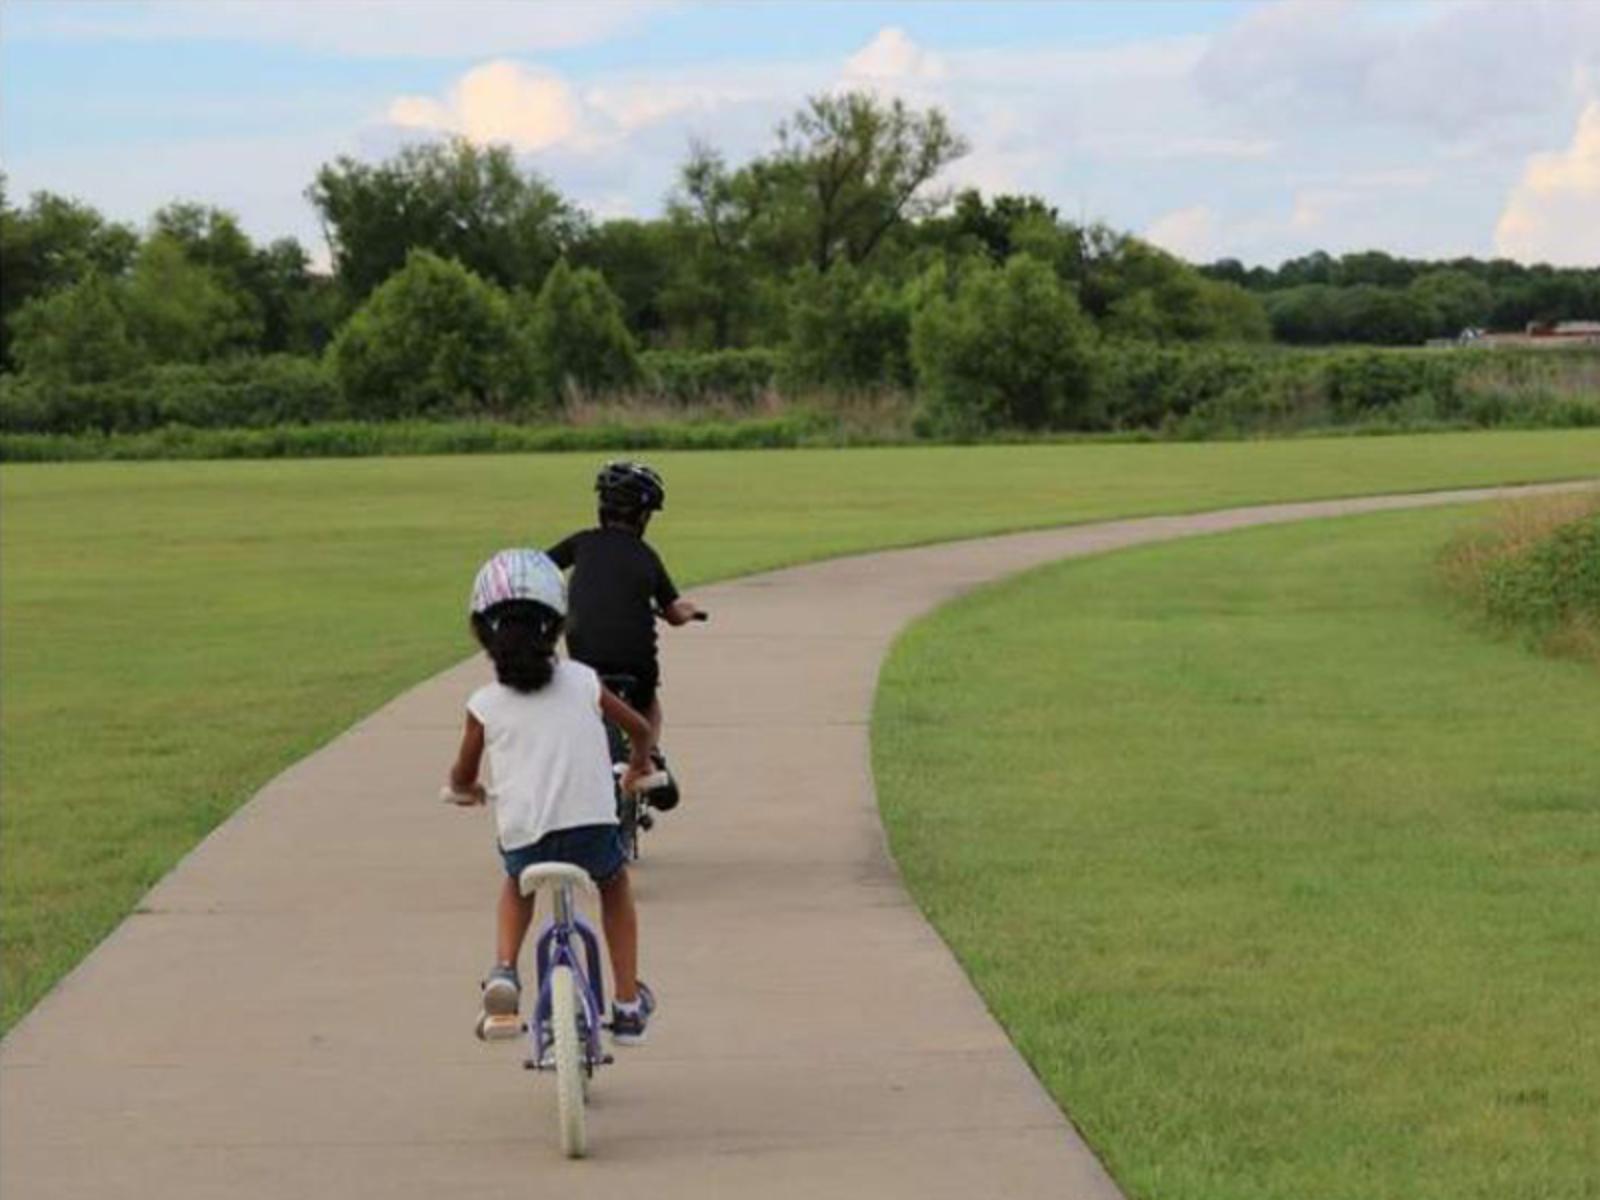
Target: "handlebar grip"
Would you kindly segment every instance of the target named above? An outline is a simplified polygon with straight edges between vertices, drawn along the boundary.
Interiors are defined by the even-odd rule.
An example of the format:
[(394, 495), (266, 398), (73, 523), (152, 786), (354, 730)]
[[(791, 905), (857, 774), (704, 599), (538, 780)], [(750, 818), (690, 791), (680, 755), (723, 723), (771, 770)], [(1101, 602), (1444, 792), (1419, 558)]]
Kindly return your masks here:
[(698, 610), (691, 619), (697, 622), (707, 622), (710, 618), (710, 614), (706, 611), (702, 610)]
[[(655, 771), (640, 778), (636, 784), (636, 793), (651, 791), (666, 785), (671, 781), (670, 773), (663, 769)], [(626, 771), (627, 767), (624, 762), (614, 762), (612, 771), (619, 781)]]

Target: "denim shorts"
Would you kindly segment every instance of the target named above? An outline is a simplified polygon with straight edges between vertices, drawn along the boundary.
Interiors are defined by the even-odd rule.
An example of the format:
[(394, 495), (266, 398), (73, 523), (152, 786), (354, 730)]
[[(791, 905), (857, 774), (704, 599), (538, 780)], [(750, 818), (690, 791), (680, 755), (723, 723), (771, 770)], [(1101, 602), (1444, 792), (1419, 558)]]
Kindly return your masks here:
[(625, 858), (617, 824), (597, 824), (552, 831), (535, 843), (510, 850), (500, 850), (506, 872), (511, 879), (517, 880), (525, 868), (538, 863), (556, 862), (569, 863), (584, 869), (597, 884), (605, 884), (625, 866)]

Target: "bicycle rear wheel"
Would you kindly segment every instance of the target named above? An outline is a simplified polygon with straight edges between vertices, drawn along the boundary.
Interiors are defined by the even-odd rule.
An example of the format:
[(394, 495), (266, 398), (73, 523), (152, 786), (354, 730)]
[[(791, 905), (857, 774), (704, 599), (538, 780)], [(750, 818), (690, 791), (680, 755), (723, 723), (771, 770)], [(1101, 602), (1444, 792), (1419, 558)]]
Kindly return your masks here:
[(551, 970), (551, 1018), (555, 1055), (558, 1097), (558, 1116), (562, 1151), (569, 1158), (583, 1157), (586, 1152), (584, 1056), (579, 1034), (579, 1005), (575, 975), (570, 966), (558, 965)]
[(622, 844), (626, 861), (637, 861), (640, 856), (640, 819), (641, 806), (637, 794), (619, 792), (619, 834)]

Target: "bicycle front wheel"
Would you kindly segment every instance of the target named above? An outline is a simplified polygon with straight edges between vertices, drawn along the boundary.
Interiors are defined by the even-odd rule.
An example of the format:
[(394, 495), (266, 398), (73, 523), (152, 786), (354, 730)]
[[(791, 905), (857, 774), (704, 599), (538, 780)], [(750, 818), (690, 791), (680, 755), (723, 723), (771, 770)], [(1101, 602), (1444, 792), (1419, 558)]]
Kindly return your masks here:
[(558, 1116), (562, 1151), (569, 1158), (583, 1157), (586, 1153), (584, 1057), (579, 1034), (579, 1004), (575, 974), (569, 965), (557, 965), (552, 969), (551, 984), (552, 1023), (558, 1094)]

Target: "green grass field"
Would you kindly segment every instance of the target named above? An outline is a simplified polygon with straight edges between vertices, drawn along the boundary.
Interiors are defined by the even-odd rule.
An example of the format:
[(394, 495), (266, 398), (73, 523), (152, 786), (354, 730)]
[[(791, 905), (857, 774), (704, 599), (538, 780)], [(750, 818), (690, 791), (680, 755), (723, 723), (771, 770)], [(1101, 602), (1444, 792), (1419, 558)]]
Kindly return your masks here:
[[(472, 572), (485, 555), (506, 544), (546, 543), (591, 517), (589, 486), (598, 455), (190, 463), (9, 465), (0, 470), (0, 655), (4, 753), (0, 772), (0, 940), (5, 1028), (109, 930), (177, 858), (272, 775), (411, 683), (472, 652), (462, 612)], [(668, 476), (672, 497), (652, 536), (683, 583), (852, 551), (1111, 516), (1214, 508), (1249, 502), (1571, 477), (1600, 473), (1600, 430), (1172, 445), (1086, 445), (652, 455)]]
[(874, 724), (875, 768), (891, 844), (913, 894), (962, 961), (1011, 1037), (1136, 1200), (1593, 1200), (1600, 1187), (1600, 676), (1586, 664), (1544, 658), (1486, 631), (1444, 594), (1435, 569), (1439, 548), (1481, 508), (1342, 519), (1233, 534), (1054, 565), (975, 594), (917, 624), (898, 641), (881, 679)]

